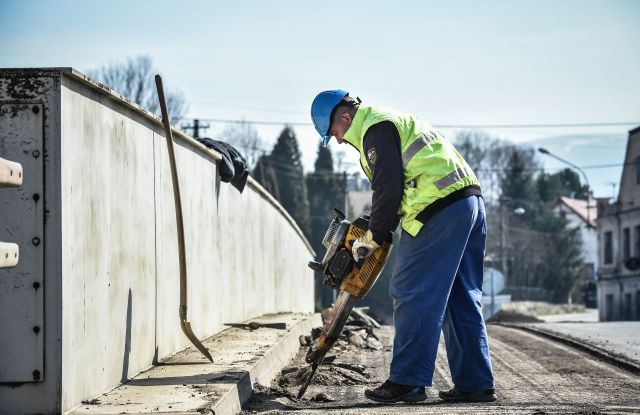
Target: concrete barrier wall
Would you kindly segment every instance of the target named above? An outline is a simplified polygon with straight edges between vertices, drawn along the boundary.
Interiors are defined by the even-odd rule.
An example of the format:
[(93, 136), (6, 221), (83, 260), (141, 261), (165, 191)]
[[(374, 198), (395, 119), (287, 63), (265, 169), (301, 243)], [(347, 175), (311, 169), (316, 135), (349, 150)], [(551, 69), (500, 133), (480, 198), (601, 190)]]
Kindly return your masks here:
[[(45, 103), (45, 201), (44, 274), (45, 299), (45, 374), (39, 381), (0, 385), (0, 406), (7, 412), (64, 412), (110, 388), (190, 344), (181, 331), (178, 315), (179, 276), (177, 238), (173, 193), (164, 131), (158, 119), (71, 69), (21, 71), (18, 76), (31, 81), (16, 81), (17, 71), (0, 70), (0, 103), (26, 100)], [(221, 183), (216, 165), (219, 156), (188, 137), (176, 132), (176, 156), (183, 206), (188, 272), (188, 317), (197, 336), (203, 339), (223, 329), (223, 323), (240, 321), (268, 313), (292, 311), (313, 312), (313, 275), (306, 265), (313, 252), (292, 219), (273, 198), (251, 179), (242, 194), (226, 183)], [(32, 95), (24, 97), (23, 90), (33, 89)]]

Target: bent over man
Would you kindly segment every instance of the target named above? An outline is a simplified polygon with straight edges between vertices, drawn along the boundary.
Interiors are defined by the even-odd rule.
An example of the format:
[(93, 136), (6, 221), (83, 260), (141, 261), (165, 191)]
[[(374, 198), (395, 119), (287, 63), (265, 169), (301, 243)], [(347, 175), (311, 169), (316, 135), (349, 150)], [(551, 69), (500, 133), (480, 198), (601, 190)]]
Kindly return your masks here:
[[(446, 401), (496, 401), (487, 333), (481, 311), (481, 298), (486, 231), (485, 211), (479, 182), (471, 168), (447, 139), (428, 124), (410, 115), (388, 109), (365, 105), (342, 90), (331, 90), (319, 93), (312, 103), (311, 114), (315, 126), (326, 147), (333, 136), (340, 144), (346, 142), (359, 151), (362, 169), (373, 185), (370, 230), (353, 244), (353, 254), (356, 261), (371, 254), (382, 245), (385, 236), (396, 228), (400, 219), (403, 226), (389, 291), (393, 299), (395, 333), (389, 379), (379, 387), (365, 390), (365, 397), (380, 402), (416, 402), (426, 399), (425, 387), (431, 386), (440, 334), (444, 333), (448, 360), (454, 386), (450, 391), (440, 391), (439, 396)], [(362, 246), (367, 254), (359, 257), (357, 252)]]

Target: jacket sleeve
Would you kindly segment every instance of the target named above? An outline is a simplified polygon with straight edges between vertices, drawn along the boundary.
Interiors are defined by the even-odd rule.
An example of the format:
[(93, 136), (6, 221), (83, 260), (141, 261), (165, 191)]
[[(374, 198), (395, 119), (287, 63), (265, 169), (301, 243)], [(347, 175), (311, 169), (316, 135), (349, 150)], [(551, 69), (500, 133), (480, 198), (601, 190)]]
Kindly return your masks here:
[(400, 219), (398, 211), (403, 194), (403, 169), (400, 148), (400, 136), (394, 124), (388, 120), (369, 127), (365, 135), (363, 146), (367, 159), (369, 168), (372, 174), (372, 201), (370, 227), (374, 239), (379, 245), (388, 237), (389, 233), (394, 231), (398, 224)]

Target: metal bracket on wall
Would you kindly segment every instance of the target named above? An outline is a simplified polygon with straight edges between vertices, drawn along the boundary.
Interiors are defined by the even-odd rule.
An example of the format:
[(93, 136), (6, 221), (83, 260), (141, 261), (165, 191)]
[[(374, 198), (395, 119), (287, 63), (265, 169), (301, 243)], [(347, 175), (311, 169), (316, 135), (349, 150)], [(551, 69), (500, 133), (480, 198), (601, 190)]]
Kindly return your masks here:
[(14, 243), (0, 242), (0, 268), (11, 268), (16, 266), (19, 260), (19, 246)]
[(19, 163), (4, 159), (5, 158), (0, 157), (0, 188), (5, 187), (18, 187), (22, 185), (23, 179), (23, 172), (22, 165)]
[(0, 384), (5, 383), (39, 382), (44, 380), (44, 286), (45, 281), (44, 258), (44, 107), (41, 103), (28, 102), (0, 102), (0, 153), (4, 158), (0, 158), (0, 187), (12, 187), (16, 189), (0, 189), (0, 241), (11, 241), (11, 243), (0, 242), (0, 322)]
[[(22, 185), (23, 179), (23, 170), (21, 164), (0, 157), (0, 188), (13, 187), (18, 187)], [(19, 248), (16, 243), (0, 242), (0, 268), (9, 268), (14, 267), (17, 265), (19, 258)]]

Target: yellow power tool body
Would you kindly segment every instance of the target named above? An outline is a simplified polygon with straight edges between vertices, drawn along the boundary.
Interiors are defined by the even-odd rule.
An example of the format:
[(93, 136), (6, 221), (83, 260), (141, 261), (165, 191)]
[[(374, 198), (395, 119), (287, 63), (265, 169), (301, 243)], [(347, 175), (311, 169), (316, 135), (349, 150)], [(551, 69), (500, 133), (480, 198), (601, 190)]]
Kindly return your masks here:
[(317, 368), (340, 335), (345, 325), (357, 299), (364, 297), (379, 277), (387, 261), (392, 245), (392, 234), (390, 233), (380, 248), (375, 250), (368, 258), (355, 262), (352, 253), (352, 244), (369, 230), (369, 216), (365, 215), (361, 216), (352, 223), (348, 221), (343, 213), (335, 208), (333, 219), (323, 239), (322, 243), (327, 249), (322, 263), (311, 261), (308, 266), (324, 275), (324, 285), (339, 290), (337, 298), (323, 327), (321, 334), (311, 347), (306, 357), (306, 361), (312, 365), (312, 370), (298, 393), (298, 398), (303, 395)]

